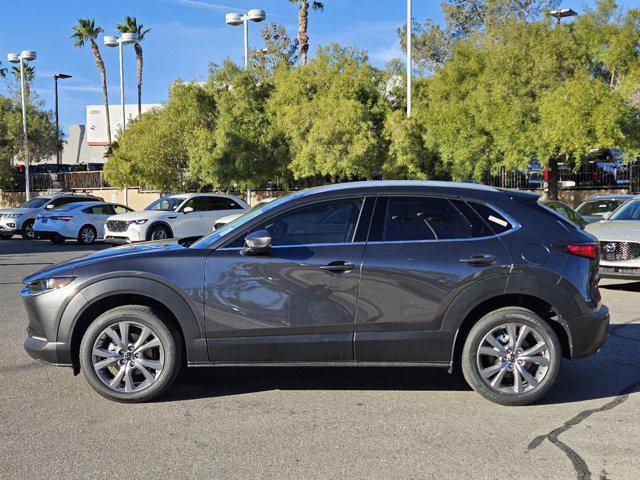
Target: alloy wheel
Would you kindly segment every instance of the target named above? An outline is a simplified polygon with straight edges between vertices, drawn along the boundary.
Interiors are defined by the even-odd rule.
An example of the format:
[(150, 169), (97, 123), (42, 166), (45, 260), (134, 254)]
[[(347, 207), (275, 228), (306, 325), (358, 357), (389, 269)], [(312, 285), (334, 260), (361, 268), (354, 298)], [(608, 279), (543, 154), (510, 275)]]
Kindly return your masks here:
[(497, 392), (509, 394), (521, 394), (531, 391), (540, 385), (547, 375), (551, 363), (550, 350), (541, 333), (529, 325), (514, 322), (499, 325), (486, 334), (480, 343), (476, 355), (477, 368), (483, 381), (492, 389)]
[(152, 236), (152, 240), (163, 240), (168, 238), (168, 236), (167, 231), (163, 228), (158, 228), (153, 232)]
[(164, 367), (164, 347), (155, 332), (146, 326), (132, 321), (121, 321), (105, 328), (95, 340), (92, 351), (91, 360), (94, 369), (101, 382), (114, 391), (128, 393), (141, 391), (153, 385), (158, 379)]
[(95, 239), (95, 234), (92, 228), (87, 227), (82, 230), (80, 234), (81, 239), (82, 243), (88, 244), (92, 243)]

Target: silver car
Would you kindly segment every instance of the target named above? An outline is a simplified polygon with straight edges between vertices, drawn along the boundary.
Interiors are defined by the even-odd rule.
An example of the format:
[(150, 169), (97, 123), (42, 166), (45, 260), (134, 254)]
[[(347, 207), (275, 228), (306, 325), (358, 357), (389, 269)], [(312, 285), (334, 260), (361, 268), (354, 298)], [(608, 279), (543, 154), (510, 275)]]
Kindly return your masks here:
[(595, 236), (599, 242), (600, 258), (600, 277), (605, 278), (616, 278), (634, 280), (640, 280), (640, 198), (628, 201), (611, 214), (608, 219), (587, 225), (585, 230)]

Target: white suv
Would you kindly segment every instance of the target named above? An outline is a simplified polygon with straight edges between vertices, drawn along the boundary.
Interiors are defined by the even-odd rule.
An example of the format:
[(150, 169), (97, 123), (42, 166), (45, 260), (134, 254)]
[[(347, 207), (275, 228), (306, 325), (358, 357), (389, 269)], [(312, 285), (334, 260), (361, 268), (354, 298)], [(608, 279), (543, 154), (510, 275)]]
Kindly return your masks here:
[(127, 213), (108, 217), (105, 227), (105, 241), (115, 243), (128, 243), (140, 241), (157, 240), (174, 237), (179, 238), (208, 235), (211, 231), (214, 221), (219, 218), (236, 213), (241, 213), (248, 208), (248, 204), (241, 199), (232, 195), (212, 194), (178, 194), (164, 197), (152, 203), (144, 211)]

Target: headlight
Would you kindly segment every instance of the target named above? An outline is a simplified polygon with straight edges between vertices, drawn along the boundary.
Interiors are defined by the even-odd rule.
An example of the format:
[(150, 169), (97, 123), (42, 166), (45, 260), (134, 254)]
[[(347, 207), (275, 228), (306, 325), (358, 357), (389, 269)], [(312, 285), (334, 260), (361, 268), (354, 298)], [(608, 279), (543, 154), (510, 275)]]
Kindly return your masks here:
[(62, 276), (58, 277), (53, 277), (45, 278), (33, 281), (25, 285), (23, 292), (29, 295), (37, 295), (61, 288), (72, 282), (77, 277), (71, 276)]
[(147, 222), (149, 220), (147, 219), (140, 219), (138, 220), (134, 220), (127, 222), (130, 224), (134, 224), (141, 225)]
[(24, 214), (20, 213), (11, 213), (7, 214), (3, 214), (2, 217), (2, 218), (13, 219), (21, 217)]

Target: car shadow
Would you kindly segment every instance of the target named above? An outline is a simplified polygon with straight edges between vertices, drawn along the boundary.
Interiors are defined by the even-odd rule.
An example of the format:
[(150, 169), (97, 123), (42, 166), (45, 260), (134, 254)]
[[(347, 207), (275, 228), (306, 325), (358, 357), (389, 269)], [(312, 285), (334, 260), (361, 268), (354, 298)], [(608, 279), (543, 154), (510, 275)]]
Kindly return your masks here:
[[(600, 283), (598, 288), (602, 288), (610, 290), (629, 291), (636, 292), (640, 291), (640, 282), (636, 281), (624, 281), (621, 283)], [(612, 282), (611, 280), (608, 282)]]
[(0, 256), (4, 254), (16, 255), (21, 254), (62, 253), (67, 252), (71, 253), (76, 252), (82, 253), (105, 249), (114, 246), (100, 242), (89, 245), (82, 245), (74, 240), (69, 240), (61, 245), (54, 244), (48, 240), (26, 240), (16, 236), (7, 240), (0, 240)]
[[(185, 370), (175, 385), (160, 401), (177, 401), (202, 398), (228, 396), (275, 390), (335, 390), (412, 391), (466, 391), (470, 390), (460, 372), (449, 374), (447, 370), (438, 368), (396, 367), (381, 368), (373, 367), (221, 367), (217, 368), (193, 368)], [(557, 382), (551, 392), (541, 400), (538, 404), (561, 404), (608, 398), (640, 391), (640, 324), (612, 324), (608, 340), (598, 355), (575, 361), (565, 361)], [(634, 384), (639, 386), (628, 391)]]

